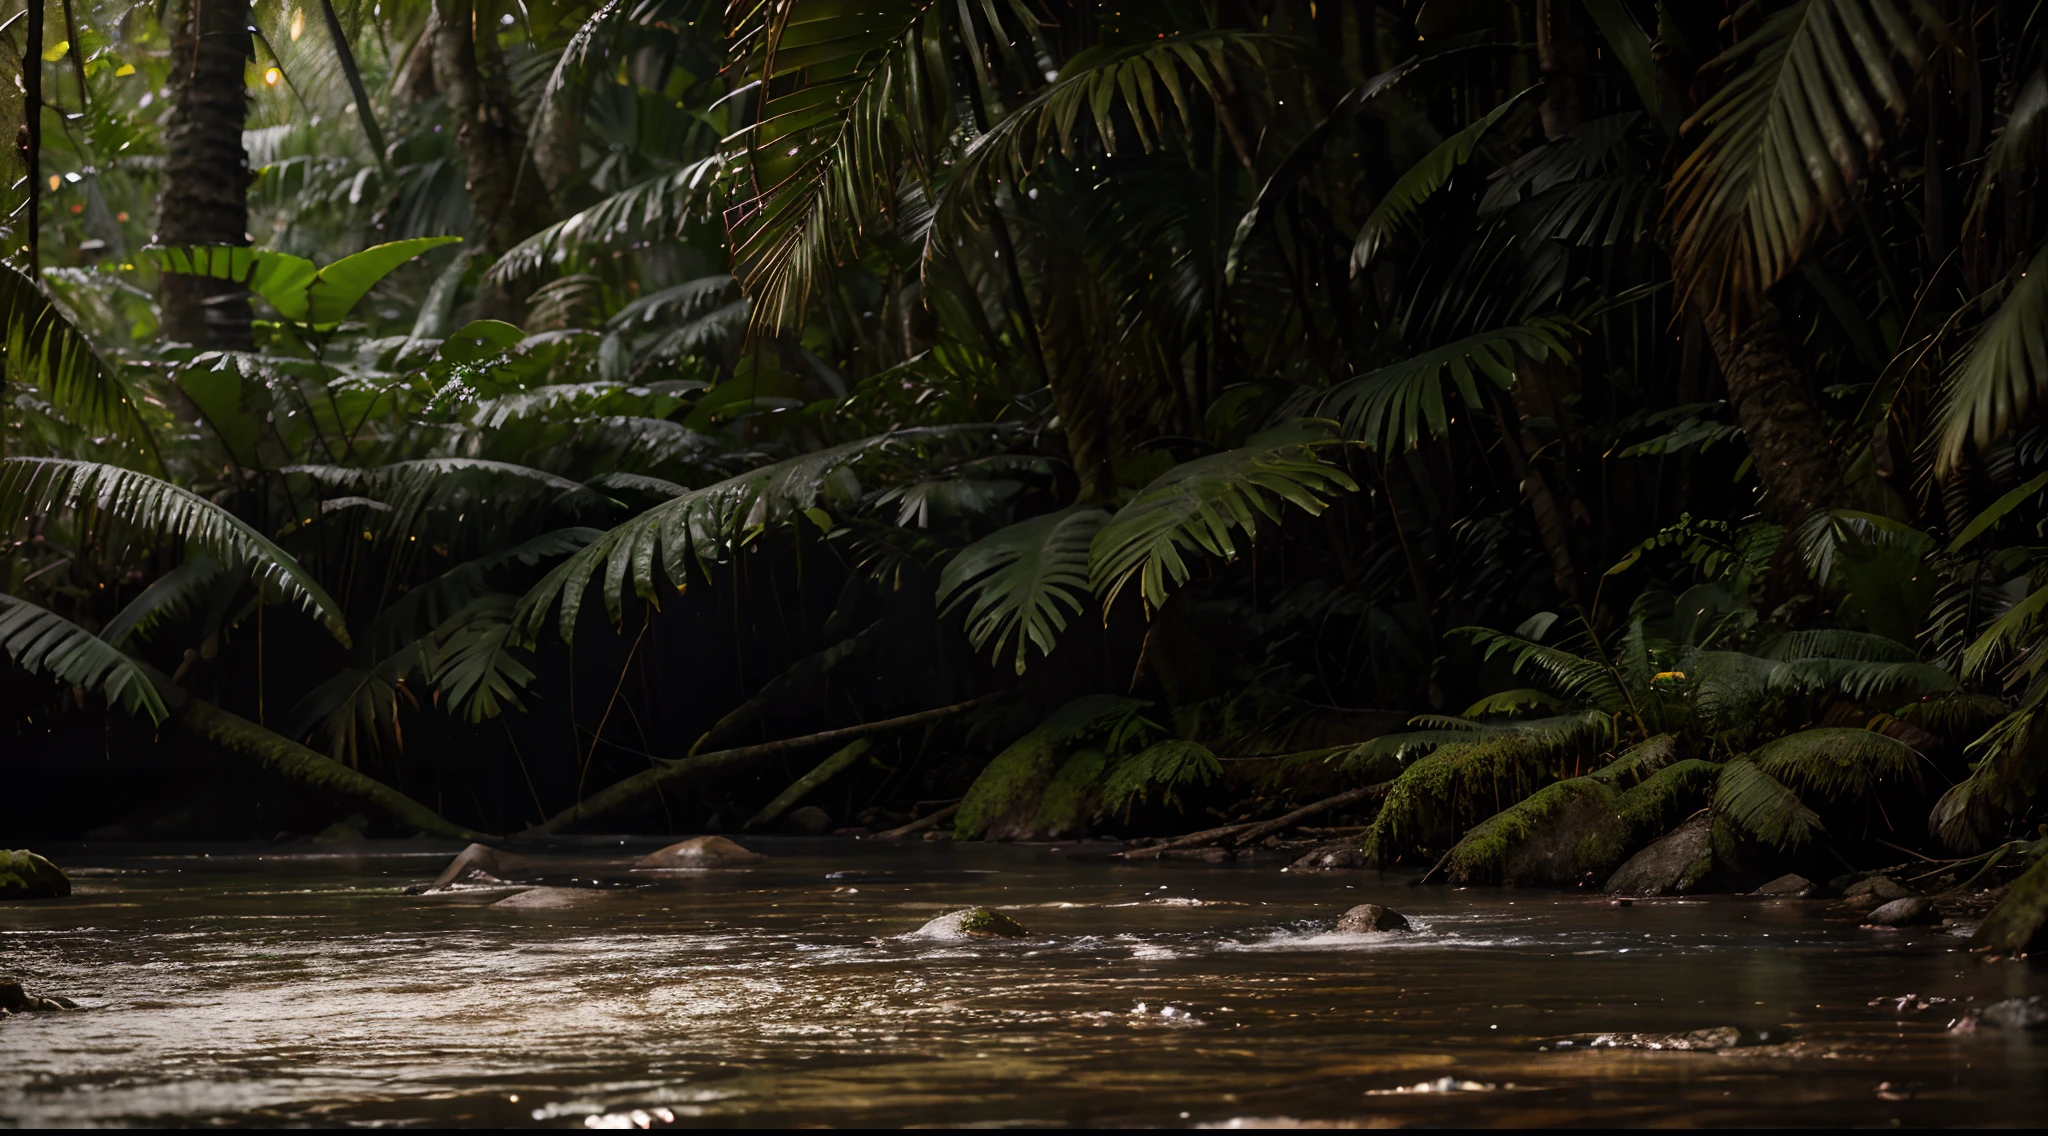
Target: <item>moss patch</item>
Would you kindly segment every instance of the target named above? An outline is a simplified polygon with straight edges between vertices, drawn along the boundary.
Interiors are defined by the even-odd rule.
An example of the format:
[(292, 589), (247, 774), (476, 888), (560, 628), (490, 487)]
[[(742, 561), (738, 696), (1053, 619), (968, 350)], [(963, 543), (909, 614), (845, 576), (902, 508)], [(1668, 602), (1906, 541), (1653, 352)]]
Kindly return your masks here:
[(0, 899), (29, 899), (68, 896), (72, 890), (68, 877), (49, 860), (28, 850), (0, 851)]
[(955, 818), (954, 834), (957, 839), (1013, 840), (1030, 838), (1035, 832), (1037, 816), (1043, 794), (1061, 769), (1068, 742), (1136, 704), (1131, 700), (1112, 695), (1091, 695), (1069, 703), (997, 755), (971, 785)]
[(1453, 843), (1461, 832), (1506, 804), (1526, 798), (1542, 777), (1543, 754), (1529, 738), (1510, 735), (1445, 746), (1415, 761), (1393, 784), (1363, 844), (1368, 857), (1383, 864), (1408, 854), (1425, 853)]
[(1972, 945), (1979, 948), (2012, 953), (2030, 953), (2048, 950), (2048, 856), (2044, 856), (2008, 888), (2004, 897), (1987, 915), (1972, 939)]
[(1076, 752), (1063, 763), (1043, 792), (1033, 821), (1034, 835), (1044, 838), (1063, 838), (1086, 831), (1095, 814), (1107, 758), (1100, 749), (1088, 748)]

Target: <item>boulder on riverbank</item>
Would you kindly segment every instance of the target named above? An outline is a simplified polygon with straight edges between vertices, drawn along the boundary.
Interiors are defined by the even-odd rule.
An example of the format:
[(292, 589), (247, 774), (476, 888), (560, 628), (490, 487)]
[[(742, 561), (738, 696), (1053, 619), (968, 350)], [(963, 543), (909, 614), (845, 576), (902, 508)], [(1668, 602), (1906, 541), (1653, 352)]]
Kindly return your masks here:
[(1914, 896), (1915, 892), (1887, 876), (1875, 875), (1860, 880), (1843, 889), (1842, 898), (1867, 903), (1885, 903)]
[(1653, 896), (1690, 893), (1702, 886), (1714, 867), (1711, 816), (1702, 812), (1631, 857), (1609, 877), (1604, 889), (1607, 894)]
[(1812, 896), (1817, 889), (1813, 881), (1797, 874), (1789, 873), (1772, 880), (1757, 889), (1752, 894), (1769, 897), (1792, 898), (1802, 898)]
[(767, 859), (763, 854), (750, 850), (725, 837), (711, 835), (692, 838), (665, 847), (640, 858), (633, 866), (637, 869), (705, 869), (737, 866)]
[(0, 850), (0, 900), (53, 898), (67, 896), (71, 893), (70, 881), (63, 871), (43, 856), (24, 850)]
[(1376, 904), (1360, 904), (1349, 909), (1339, 920), (1336, 928), (1338, 932), (1355, 934), (1370, 933), (1405, 932), (1413, 930), (1406, 918), (1399, 913)]
[(935, 918), (905, 937), (943, 940), (1017, 938), (1028, 936), (1031, 932), (1009, 916), (985, 907), (977, 907), (948, 913)]
[(2048, 857), (2044, 857), (2008, 887), (2005, 895), (1986, 916), (1972, 938), (1973, 947), (2005, 953), (2022, 954), (2048, 950)]

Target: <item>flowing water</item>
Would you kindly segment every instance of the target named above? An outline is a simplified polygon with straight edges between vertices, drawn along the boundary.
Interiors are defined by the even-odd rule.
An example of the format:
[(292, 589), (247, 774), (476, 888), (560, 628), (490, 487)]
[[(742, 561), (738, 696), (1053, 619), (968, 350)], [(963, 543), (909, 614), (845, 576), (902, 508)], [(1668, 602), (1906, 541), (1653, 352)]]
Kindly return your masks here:
[[(71, 995), (82, 1009), (0, 1021), (0, 1124), (703, 1126), (1045, 1124), (1176, 1126), (1300, 1124), (2038, 1125), (2048, 1108), (2048, 1033), (1949, 1029), (1974, 1006), (2048, 990), (2048, 971), (1976, 960), (1953, 932), (1868, 932), (1824, 901), (1729, 899), (1639, 901), (1625, 908), (1582, 894), (1414, 887), (1370, 873), (1283, 874), (1273, 865), (1128, 864), (1101, 858), (1102, 846), (1016, 847), (750, 839), (773, 860), (644, 886), (529, 894), (526, 906), (489, 907), (507, 892), (405, 895), (436, 872), (455, 848), (404, 843), (337, 855), (250, 847), (49, 849), (79, 873), (70, 899), (0, 905), (0, 971), (20, 974), (31, 993)], [(961, 942), (904, 937), (934, 915), (968, 905), (998, 906), (1033, 931), (1026, 940)], [(1753, 1043), (1712, 1053), (1591, 1048), (1591, 1034), (1680, 1031), (1739, 1026)], [(1336, 917), (1356, 902), (1380, 902), (1410, 916), (1412, 934), (1337, 934)], [(652, 844), (611, 844), (620, 861)]]

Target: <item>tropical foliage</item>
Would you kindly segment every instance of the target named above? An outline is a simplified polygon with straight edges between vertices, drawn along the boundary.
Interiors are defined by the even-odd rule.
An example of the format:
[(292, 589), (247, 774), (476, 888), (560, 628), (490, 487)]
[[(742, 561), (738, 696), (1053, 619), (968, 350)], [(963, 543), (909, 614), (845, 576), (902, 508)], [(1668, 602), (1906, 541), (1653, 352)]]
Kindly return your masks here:
[[(1737, 6), (1492, 0), (1188, 3), (668, 0), (527, 6), (254, 2), (246, 59), (248, 189), (245, 244), (153, 244), (187, 225), (190, 131), (162, 124), (200, 72), (172, 74), (189, 0), (135, 9), (78, 0), (76, 42), (6, 45), (43, 77), (39, 149), (9, 153), (0, 317), (5, 729), (65, 770), (85, 732), (115, 761), (162, 747), (322, 755), (405, 805), (467, 828), (736, 825), (797, 780), (845, 820), (963, 797), (959, 836), (1176, 828), (1229, 804), (1252, 820), (1371, 782), (1366, 851), (1470, 880), (1587, 879), (1704, 809), (1728, 865), (1863, 862), (1890, 846), (1975, 854), (2038, 824), (2048, 697), (2044, 299), (2048, 233), (2039, 214), (2048, 30), (2023, 2), (1769, 0)], [(206, 321), (171, 317), (171, 298), (205, 294)]]

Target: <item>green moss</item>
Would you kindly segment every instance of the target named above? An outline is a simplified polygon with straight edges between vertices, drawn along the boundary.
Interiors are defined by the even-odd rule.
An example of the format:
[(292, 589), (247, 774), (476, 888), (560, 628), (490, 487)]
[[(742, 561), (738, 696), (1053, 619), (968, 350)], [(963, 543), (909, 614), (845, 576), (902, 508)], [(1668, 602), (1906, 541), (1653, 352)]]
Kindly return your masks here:
[(68, 896), (72, 889), (68, 877), (49, 860), (28, 850), (0, 850), (0, 899), (29, 899)]
[(960, 914), (958, 929), (965, 934), (978, 937), (1010, 938), (1023, 937), (1029, 934), (1028, 929), (1006, 915), (988, 908), (976, 908)]
[(2008, 888), (2004, 897), (1987, 915), (1971, 940), (1974, 947), (2011, 953), (2029, 953), (2048, 950), (2048, 856), (2044, 856)]
[(1467, 827), (1531, 793), (1542, 776), (1543, 752), (1524, 736), (1506, 735), (1441, 747), (1411, 764), (1393, 784), (1364, 842), (1366, 854), (1382, 864), (1408, 854), (1422, 853), (1451, 844)]
[(1050, 838), (1065, 837), (1083, 831), (1095, 814), (1107, 758), (1100, 749), (1088, 748), (1075, 753), (1063, 763), (1043, 792), (1033, 823), (1037, 835)]
[(972, 783), (955, 818), (954, 834), (957, 839), (1016, 839), (1031, 836), (1043, 793), (1061, 768), (1066, 742), (1095, 728), (1114, 715), (1128, 713), (1133, 701), (1113, 695), (1094, 695), (1078, 699), (1046, 718), (1041, 724), (999, 753)]
[(1637, 785), (1622, 793), (1616, 803), (1616, 811), (1627, 832), (1627, 840), (1632, 844), (1642, 844), (1668, 831), (1706, 804), (1721, 768), (1718, 763), (1697, 759), (1688, 759), (1663, 767)]
[(1613, 788), (1589, 775), (1548, 785), (1471, 829), (1443, 860), (1442, 870), (1454, 883), (1571, 883), (1589, 871), (1599, 872), (1621, 858), (1622, 832), (1614, 807), (1617, 796)]

